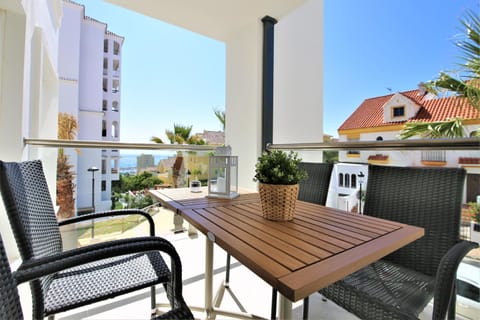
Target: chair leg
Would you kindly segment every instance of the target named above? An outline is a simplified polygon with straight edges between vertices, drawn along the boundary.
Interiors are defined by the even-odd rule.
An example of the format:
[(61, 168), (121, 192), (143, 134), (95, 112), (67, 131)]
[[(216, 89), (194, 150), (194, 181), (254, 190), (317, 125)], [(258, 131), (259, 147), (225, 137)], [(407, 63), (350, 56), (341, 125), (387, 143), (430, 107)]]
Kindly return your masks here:
[(156, 291), (155, 286), (151, 286), (151, 313), (152, 315), (156, 315), (157, 311), (156, 298)]
[(456, 297), (457, 293), (455, 280), (453, 286), (449, 304), (447, 316), (447, 319), (455, 319), (456, 317)]
[(231, 258), (230, 254), (227, 254), (226, 268), (225, 285), (227, 287), (229, 286), (230, 272), (230, 262)]
[(274, 320), (276, 319), (277, 300), (277, 290), (273, 288), (272, 289), (272, 295), (271, 312), (271, 319)]
[(305, 297), (307, 298), (304, 298), (303, 303), (303, 319), (306, 320), (308, 319), (309, 309), (309, 297)]

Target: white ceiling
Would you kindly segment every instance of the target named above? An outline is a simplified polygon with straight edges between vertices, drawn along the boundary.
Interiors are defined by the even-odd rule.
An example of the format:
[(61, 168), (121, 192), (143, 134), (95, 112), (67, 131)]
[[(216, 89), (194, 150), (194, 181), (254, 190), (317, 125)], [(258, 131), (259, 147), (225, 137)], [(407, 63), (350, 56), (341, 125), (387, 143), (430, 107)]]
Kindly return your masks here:
[(254, 24), (267, 15), (279, 19), (306, 1), (307, 0), (103, 0), (125, 8), (157, 19), (221, 41), (226, 41), (230, 35), (250, 24)]

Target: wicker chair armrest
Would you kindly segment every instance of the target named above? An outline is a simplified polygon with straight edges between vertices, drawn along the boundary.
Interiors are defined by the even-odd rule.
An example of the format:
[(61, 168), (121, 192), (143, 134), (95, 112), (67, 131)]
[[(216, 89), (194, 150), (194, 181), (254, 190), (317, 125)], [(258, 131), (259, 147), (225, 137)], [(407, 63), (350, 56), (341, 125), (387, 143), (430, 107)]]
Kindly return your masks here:
[[(434, 298), (434, 305), (432, 319), (445, 319), (449, 310), (449, 308), (455, 308), (455, 286), (456, 274), (459, 264), (469, 251), (473, 249), (478, 248), (478, 244), (470, 241), (460, 241), (455, 245), (445, 254), (441, 260), (437, 270), (436, 276)], [(455, 311), (453, 309), (449, 311), (451, 312)]]
[(131, 215), (137, 214), (142, 216), (146, 218), (149, 224), (149, 228), (150, 236), (155, 236), (155, 227), (153, 219), (147, 212), (139, 209), (120, 209), (118, 210), (114, 210), (106, 211), (91, 213), (59, 221), (59, 226), (63, 226), (66, 225), (94, 219), (99, 218), (118, 216)]

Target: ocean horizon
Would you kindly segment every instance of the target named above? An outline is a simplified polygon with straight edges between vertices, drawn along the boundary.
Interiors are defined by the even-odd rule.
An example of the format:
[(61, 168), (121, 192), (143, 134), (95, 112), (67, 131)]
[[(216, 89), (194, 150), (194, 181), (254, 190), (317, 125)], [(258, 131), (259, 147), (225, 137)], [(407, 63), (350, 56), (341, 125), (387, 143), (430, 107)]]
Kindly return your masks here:
[[(121, 154), (119, 162), (119, 167), (120, 171), (125, 171), (135, 169), (136, 171), (137, 165), (137, 157), (141, 155), (142, 154)], [(153, 155), (154, 157), (154, 164), (157, 165), (162, 160), (172, 156), (175, 156), (175, 154), (170, 154), (172, 155)]]

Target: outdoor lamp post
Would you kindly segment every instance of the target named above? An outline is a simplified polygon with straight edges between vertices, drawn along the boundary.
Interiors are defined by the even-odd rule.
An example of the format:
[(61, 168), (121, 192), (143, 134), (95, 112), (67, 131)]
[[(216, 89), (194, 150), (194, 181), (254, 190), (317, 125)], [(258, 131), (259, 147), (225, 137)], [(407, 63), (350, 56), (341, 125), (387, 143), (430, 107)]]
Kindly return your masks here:
[(364, 178), (365, 176), (361, 170), (358, 176), (359, 186), (359, 194), (360, 192), (359, 199), (359, 214), (362, 214), (362, 183), (364, 182)]
[[(94, 175), (95, 177), (95, 172), (99, 170), (97, 167), (93, 166), (86, 171), (91, 172), (92, 172), (92, 190), (91, 194), (92, 198), (92, 212), (95, 212), (95, 205), (94, 188), (95, 180)], [(94, 238), (94, 219), (92, 219), (92, 238)]]

